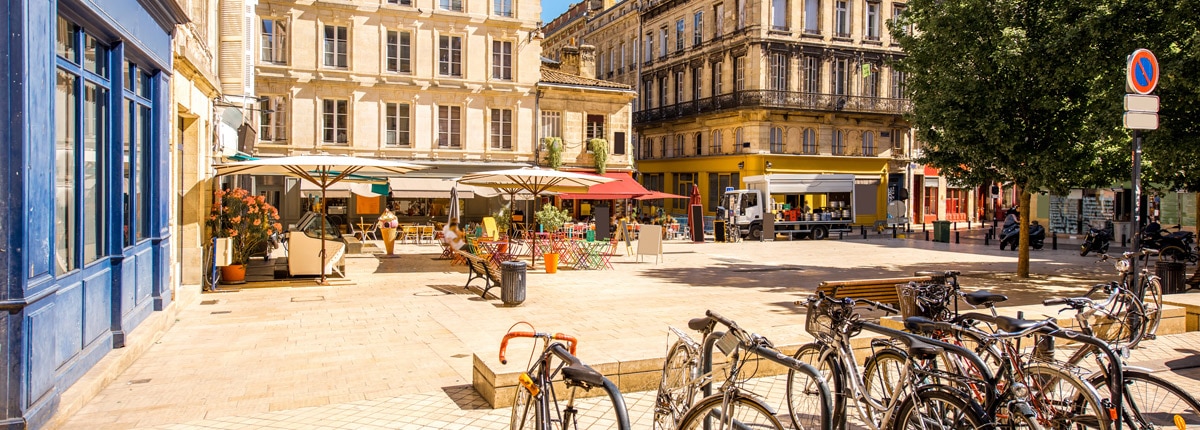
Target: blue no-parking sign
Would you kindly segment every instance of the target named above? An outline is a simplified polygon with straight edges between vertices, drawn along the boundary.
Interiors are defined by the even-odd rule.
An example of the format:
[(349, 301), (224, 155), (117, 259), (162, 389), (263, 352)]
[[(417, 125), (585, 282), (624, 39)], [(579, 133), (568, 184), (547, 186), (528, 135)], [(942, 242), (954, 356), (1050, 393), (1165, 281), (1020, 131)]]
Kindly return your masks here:
[(1159, 72), (1157, 60), (1152, 52), (1144, 48), (1136, 50), (1133, 54), (1128, 57), (1127, 70), (1127, 84), (1128, 90), (1135, 93), (1144, 95), (1153, 92), (1157, 84), (1159, 76)]

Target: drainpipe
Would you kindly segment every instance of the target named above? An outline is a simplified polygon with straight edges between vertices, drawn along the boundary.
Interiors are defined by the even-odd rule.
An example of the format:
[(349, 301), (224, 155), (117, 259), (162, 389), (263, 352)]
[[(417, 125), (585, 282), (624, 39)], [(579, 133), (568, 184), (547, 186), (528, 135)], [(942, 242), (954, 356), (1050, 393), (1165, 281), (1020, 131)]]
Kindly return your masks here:
[(541, 92), (540, 83), (535, 86), (535, 92), (534, 119), (535, 129), (534, 156), (533, 165), (536, 167), (540, 165), (540, 148), (541, 144), (540, 127), (540, 98)]

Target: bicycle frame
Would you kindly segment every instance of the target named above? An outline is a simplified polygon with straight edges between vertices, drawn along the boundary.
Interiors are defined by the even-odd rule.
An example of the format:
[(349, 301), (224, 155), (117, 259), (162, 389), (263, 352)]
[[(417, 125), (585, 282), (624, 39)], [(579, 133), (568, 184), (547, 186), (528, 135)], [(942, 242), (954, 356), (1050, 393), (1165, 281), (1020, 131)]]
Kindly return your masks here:
[[(505, 352), (509, 339), (516, 337), (527, 337), (543, 341), (543, 352), (532, 364), (529, 369), (518, 377), (518, 390), (527, 390), (531, 395), (530, 400), (535, 403), (535, 428), (543, 430), (552, 430), (556, 415), (563, 429), (572, 428), (578, 410), (574, 408), (575, 390), (580, 386), (567, 380), (567, 385), (570, 390), (565, 408), (557, 408), (556, 395), (552, 381), (563, 373), (563, 369), (568, 366), (585, 366), (574, 354), (578, 341), (574, 337), (558, 333), (508, 332), (502, 340), (499, 355), (501, 364), (506, 364)], [(629, 430), (629, 421), (623, 400), (619, 392), (611, 381), (604, 379), (603, 389), (608, 393), (616, 412), (618, 430)], [(552, 362), (556, 356), (560, 362), (556, 365)], [(569, 348), (562, 343), (553, 341), (569, 342)], [(551, 403), (555, 403), (555, 407), (551, 408)]]

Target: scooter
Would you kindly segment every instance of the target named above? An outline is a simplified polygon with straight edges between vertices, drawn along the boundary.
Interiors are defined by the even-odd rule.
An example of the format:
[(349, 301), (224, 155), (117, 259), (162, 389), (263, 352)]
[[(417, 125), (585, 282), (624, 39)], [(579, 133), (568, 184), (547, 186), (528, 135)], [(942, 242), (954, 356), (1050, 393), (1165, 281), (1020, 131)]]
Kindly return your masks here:
[[(1000, 249), (1003, 250), (1008, 247), (1015, 251), (1019, 243), (1019, 223), (1015, 222), (1011, 223), (1006, 223), (1000, 235)], [(1036, 221), (1031, 221), (1029, 228), (1029, 243), (1032, 248), (1040, 250), (1044, 247), (1045, 229)]]
[(1109, 244), (1113, 237), (1113, 222), (1106, 220), (1104, 228), (1100, 229), (1090, 228), (1080, 248), (1080, 256), (1086, 256), (1090, 252), (1097, 252), (1103, 254), (1108, 252)]

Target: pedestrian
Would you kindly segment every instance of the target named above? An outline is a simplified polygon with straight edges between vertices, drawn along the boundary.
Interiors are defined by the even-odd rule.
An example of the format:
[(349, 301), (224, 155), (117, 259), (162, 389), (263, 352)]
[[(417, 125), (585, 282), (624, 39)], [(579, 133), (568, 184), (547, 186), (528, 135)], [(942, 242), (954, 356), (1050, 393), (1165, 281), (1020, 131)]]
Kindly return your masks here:
[(466, 244), (465, 234), (459, 226), (458, 219), (456, 218), (452, 218), (443, 231), (443, 235), (447, 243), (455, 250), (459, 250)]

